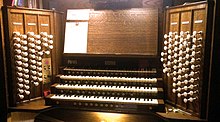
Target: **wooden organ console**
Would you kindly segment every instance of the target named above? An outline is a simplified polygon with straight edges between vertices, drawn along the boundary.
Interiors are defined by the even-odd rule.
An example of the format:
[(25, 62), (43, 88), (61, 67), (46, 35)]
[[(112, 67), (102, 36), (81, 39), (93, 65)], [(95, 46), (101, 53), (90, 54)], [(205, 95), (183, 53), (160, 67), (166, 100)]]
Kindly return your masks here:
[[(207, 98), (209, 80), (208, 78), (210, 62), (209, 63), (210, 56), (211, 42), (209, 42), (210, 36), (210, 29), (206, 24), (211, 22), (208, 19), (208, 10), (212, 8), (206, 1), (173, 7), (168, 7), (166, 10), (164, 33), (161, 56), (161, 63), (157, 61), (157, 56), (149, 58), (149, 55), (144, 58), (134, 58), (135, 60), (128, 62), (129, 58), (113, 56), (112, 59), (108, 57), (107, 59), (94, 56), (88, 57), (90, 58), (97, 57), (93, 60), (87, 60), (78, 55), (72, 57), (69, 55), (64, 56), (64, 64), (66, 64), (62, 69), (61, 74), (57, 76), (57, 80), (51, 87), (52, 94), (46, 97), (46, 105), (63, 106), (70, 106), (79, 109), (106, 110), (125, 111), (146, 112), (153, 111), (166, 118), (179, 119), (188, 119), (197, 120), (206, 119), (207, 106), (208, 96)], [(164, 110), (172, 114), (163, 114)], [(88, 33), (88, 42), (91, 38)], [(97, 29), (99, 32), (99, 25), (97, 25)], [(185, 114), (190, 115), (184, 118)], [(107, 63), (110, 59), (110, 65)], [(125, 69), (129, 67), (131, 69)], [(145, 70), (149, 68), (151, 70)]]
[[(106, 110), (125, 111), (143, 112), (156, 111), (165, 111), (163, 97), (164, 95), (161, 71), (156, 67), (160, 63), (157, 54), (157, 33), (151, 33), (146, 36), (147, 31), (151, 26), (147, 26), (147, 22), (154, 22), (155, 26), (157, 26), (157, 10), (151, 9), (132, 9), (130, 10), (116, 10), (115, 12), (110, 10), (103, 11), (99, 10), (80, 10), (84, 12), (88, 12), (89, 19), (82, 18), (78, 17), (74, 18), (74, 10), (68, 10), (67, 13), (66, 30), (64, 52), (64, 65), (61, 70), (61, 74), (57, 75), (55, 82), (51, 87), (51, 94), (45, 98), (46, 105), (63, 106), (71, 107), (79, 109)], [(83, 24), (88, 24), (88, 35), (86, 30), (85, 36), (88, 36), (86, 48), (86, 52), (78, 52), (74, 54), (71, 54), (71, 48), (75, 47), (73, 43), (69, 50), (67, 47), (72, 44), (66, 45), (68, 41), (77, 40), (72, 33), (74, 30), (70, 32), (71, 39), (68, 40), (68, 28), (72, 24), (73, 28), (79, 28), (83, 26)], [(142, 44), (147, 44), (152, 42), (152, 47), (146, 48), (136, 43), (137, 40)], [(132, 20), (132, 13), (134, 16), (138, 16), (141, 18)], [(138, 31), (135, 35), (131, 34), (136, 30)], [(115, 33), (116, 31), (120, 31), (122, 35)], [(136, 57), (137, 59), (133, 58), (129, 58), (129, 55)], [(150, 20), (147, 20), (147, 17), (154, 17)], [(122, 28), (111, 28), (114, 26), (118, 26)], [(117, 18), (117, 16), (124, 16), (124, 18)], [(84, 41), (83, 38), (79, 41), (80, 42)], [(83, 49), (83, 44), (79, 46)], [(156, 29), (151, 32), (155, 32), (158, 30)], [(130, 24), (130, 26), (125, 26), (126, 24)], [(136, 29), (133, 27), (139, 25)], [(104, 34), (108, 32), (108, 36)], [(121, 47), (116, 46), (121, 44)], [(131, 23), (133, 20), (134, 24)], [(86, 58), (81, 58), (85, 56)]]
[(44, 98), (46, 106), (69, 108), (76, 110), (81, 110), (130, 113), (154, 113), (163, 119), (180, 120), (189, 120), (196, 121), (207, 120), (209, 86), (210, 82), (210, 67), (211, 47), (211, 27), (207, 25), (213, 22), (207, 18), (211, 17), (212, 4), (204, 1), (203, 2), (189, 3), (183, 5), (166, 8), (164, 19), (164, 32), (163, 36), (158, 34), (159, 30), (158, 13), (158, 9), (134, 8), (127, 10), (94, 10), (92, 9), (68, 10), (67, 15), (65, 31), (65, 42), (59, 34), (62, 26), (57, 27), (57, 23), (62, 22), (62, 15), (58, 15), (53, 11), (49, 11), (8, 7), (4, 8), (4, 12), (5, 34), (6, 53), (9, 99), (10, 105), (15, 106), (21, 103), (33, 100), (39, 97)]

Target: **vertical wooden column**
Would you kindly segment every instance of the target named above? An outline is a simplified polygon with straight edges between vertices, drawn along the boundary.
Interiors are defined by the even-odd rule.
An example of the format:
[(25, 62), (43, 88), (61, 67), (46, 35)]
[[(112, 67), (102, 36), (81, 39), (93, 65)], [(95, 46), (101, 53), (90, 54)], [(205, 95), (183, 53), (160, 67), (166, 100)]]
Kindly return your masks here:
[(64, 34), (65, 30), (64, 25), (64, 13), (55, 11), (53, 12), (54, 16), (53, 15), (54, 19), (54, 41), (55, 39), (54, 45), (54, 49), (52, 51), (52, 58), (56, 60), (54, 60), (52, 61), (53, 69), (52, 74), (53, 72), (53, 80), (55, 80), (55, 76), (60, 73), (59, 71), (59, 67), (63, 65), (62, 64), (63, 60), (62, 62), (63, 56), (62, 58), (64, 47)]
[[(168, 17), (167, 15), (167, 20), (166, 24), (167, 28), (166, 31), (169, 32), (179, 33), (179, 29), (180, 21), (179, 23), (180, 19), (180, 13), (167, 13)], [(177, 99), (176, 96), (175, 97), (172, 93), (171, 95), (172, 91), (172, 86), (173, 82), (172, 78), (168, 77), (167, 78), (167, 82), (168, 80), (167, 85), (167, 90), (168, 94), (167, 95), (167, 99), (170, 101), (172, 101), (172, 104), (175, 104)]]

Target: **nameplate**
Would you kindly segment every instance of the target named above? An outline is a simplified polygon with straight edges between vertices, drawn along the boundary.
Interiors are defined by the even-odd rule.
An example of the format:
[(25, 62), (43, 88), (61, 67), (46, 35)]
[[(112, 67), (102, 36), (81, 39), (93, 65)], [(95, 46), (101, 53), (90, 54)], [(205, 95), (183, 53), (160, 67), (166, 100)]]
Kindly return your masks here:
[(203, 23), (203, 20), (195, 20), (194, 23), (197, 24)]
[(181, 25), (189, 24), (189, 21), (185, 21), (181, 23), (183, 24)]
[(77, 64), (77, 60), (67, 60), (67, 64)]
[(116, 65), (116, 61), (105, 61), (105, 65)]
[(22, 23), (17, 22), (13, 22), (13, 25), (22, 25)]
[(177, 22), (172, 22), (171, 25), (177, 25)]
[(28, 23), (28, 26), (36, 26), (36, 23)]
[(47, 24), (41, 24), (41, 26), (50, 26)]

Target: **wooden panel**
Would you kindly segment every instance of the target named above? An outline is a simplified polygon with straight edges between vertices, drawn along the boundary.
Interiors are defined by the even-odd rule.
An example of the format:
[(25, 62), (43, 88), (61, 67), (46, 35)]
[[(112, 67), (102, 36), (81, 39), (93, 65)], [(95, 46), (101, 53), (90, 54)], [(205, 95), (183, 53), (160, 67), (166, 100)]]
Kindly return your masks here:
[(192, 14), (191, 11), (185, 11), (187, 12), (182, 12), (181, 15), (181, 21), (180, 25), (181, 23), (180, 28), (181, 28), (180, 31), (185, 31), (183, 32), (189, 31), (190, 33), (191, 27), (191, 18)]
[(27, 13), (25, 17), (26, 23), (25, 22), (26, 27), (25, 25), (26, 29), (26, 33), (30, 32), (34, 32), (36, 35), (38, 32), (38, 28), (37, 15), (35, 14), (36, 15), (32, 14), (34, 15), (28, 14)]
[(38, 83), (41, 85), (35, 86), (33, 81), (30, 85), (31, 85), (31, 92), (30, 99), (33, 98), (42, 97), (43, 95), (42, 90), (42, 86), (41, 88), (42, 84), (43, 83)]
[(24, 17), (23, 16), (25, 15), (21, 14), (13, 13), (12, 12), (11, 16), (10, 20), (11, 18), (11, 24), (10, 22), (11, 26), (11, 31), (13, 32), (14, 31), (21, 32), (19, 33), (24, 34)]
[(49, 15), (39, 15), (39, 32), (48, 32), (46, 33), (51, 34), (51, 29), (50, 31), (51, 25), (50, 20), (51, 22), (50, 18), (51, 19)]
[(178, 32), (179, 30), (179, 22), (180, 14), (178, 13), (171, 13), (170, 16), (169, 21), (170, 19), (169, 25), (169, 29), (170, 27), (169, 32)]
[(90, 15), (89, 25), (88, 38), (88, 42), (87, 51), (88, 53), (111, 54), (117, 54), (115, 53), (124, 54), (138, 54), (153, 55), (157, 55), (158, 37), (157, 38), (158, 28), (158, 13), (157, 9), (133, 9), (129, 10), (123, 10), (113, 11), (109, 10), (103, 11), (93, 11)]
[(190, 10), (200, 9), (204, 9), (206, 7), (206, 3), (205, 5), (206, 1), (200, 1), (202, 2), (194, 3), (190, 4), (190, 3), (186, 5), (181, 5), (168, 8), (167, 10), (171, 13), (177, 12), (177, 13), (181, 12), (192, 11)]
[(63, 13), (61, 13), (55, 12), (54, 15), (54, 21), (55, 19), (54, 23), (56, 23), (54, 27), (54, 44), (53, 42), (54, 49), (52, 51), (52, 55), (53, 59), (54, 59), (56, 60), (52, 60), (53, 70), (53, 77), (54, 75), (53, 79), (55, 79), (55, 77), (58, 73), (59, 75), (59, 67), (61, 66), (62, 62), (62, 57), (64, 45), (64, 31), (65, 33), (64, 26), (64, 18), (63, 20), (64, 16)]
[[(43, 72), (42, 70), (43, 76), (43, 82), (42, 91), (45, 95), (49, 89), (50, 84), (52, 79), (51, 80), (52, 76), (51, 76), (53, 73), (53, 68), (51, 64), (52, 64), (52, 59), (53, 61), (52, 56), (51, 52), (50, 53), (49, 55), (44, 55), (43, 57), (42, 64)], [(42, 15), (44, 14), (38, 15), (39, 25), (39, 32), (42, 33), (40, 32), (45, 32), (49, 35), (50, 34), (54, 34), (53, 23), (54, 19), (53, 21), (52, 15), (54, 14), (50, 13), (46, 13), (48, 14)], [(45, 47), (42, 47), (42, 50), (47, 51), (52, 51), (51, 50)], [(54, 40), (53, 43), (52, 45), (54, 45)]]
[(176, 102), (176, 98), (177, 100), (176, 93), (175, 95), (172, 91), (173, 87), (173, 81), (171, 77), (166, 77), (165, 81), (167, 81), (166, 92), (167, 90), (167, 99), (170, 103), (175, 104)]
[[(188, 32), (186, 31), (190, 32), (191, 30), (191, 20), (192, 22), (191, 18), (192, 14), (191, 11), (184, 11), (180, 13), (181, 18), (180, 25), (180, 32), (182, 31), (184, 32)], [(187, 108), (187, 104), (185, 102), (184, 104), (183, 97), (177, 97), (177, 102), (176, 100), (177, 105), (178, 105), (184, 108)], [(185, 73), (189, 74), (191, 72), (189, 71)], [(181, 82), (185, 80), (183, 79), (180, 80)], [(186, 85), (182, 85), (181, 88), (185, 86)], [(182, 49), (182, 51), (185, 51), (185, 49)], [(189, 80), (190, 79), (185, 78), (185, 79)], [(181, 94), (183, 92), (182, 90)]]
[[(38, 29), (38, 15), (36, 14), (25, 14), (25, 20), (26, 24), (25, 22), (26, 33), (30, 32), (34, 32), (34, 34), (39, 34)], [(41, 97), (42, 95), (41, 82), (40, 85), (36, 86), (35, 86), (33, 81), (30, 85), (31, 89), (31, 93), (30, 98), (32, 98)]]
[[(205, 43), (204, 39), (206, 38), (206, 9), (197, 9), (199, 10), (194, 10), (193, 13), (193, 21), (192, 21), (193, 23), (192, 32), (196, 31), (197, 32), (202, 31), (202, 35), (196, 35), (196, 38), (200, 38), (201, 36), (202, 40), (203, 41), (199, 42), (197, 40), (196, 44), (194, 41), (193, 44), (197, 45), (201, 44), (202, 45), (202, 49), (200, 50), (196, 49), (199, 51), (201, 51), (201, 54), (200, 54), (195, 57), (203, 59), (205, 57), (203, 57), (205, 53), (204, 50), (205, 52)], [(201, 105), (202, 101), (201, 103), (202, 97), (201, 99), (202, 95), (201, 92), (202, 92), (201, 89), (203, 89), (203, 92), (204, 90), (205, 89), (201, 87), (203, 86), (204, 88), (205, 82), (206, 82), (203, 78), (204, 73), (203, 69), (201, 69), (199, 70), (200, 74), (199, 79), (201, 80), (195, 81), (194, 85), (195, 84), (199, 84), (199, 86), (198, 90), (200, 90), (200, 96), (199, 94), (197, 102), (190, 103), (188, 104), (188, 108), (196, 112), (196, 113), (200, 113), (201, 109), (202, 110), (200, 105)], [(197, 65), (199, 64), (199, 65), (204, 67), (204, 61), (202, 61), (204, 60), (200, 61)], [(204, 94), (206, 93), (203, 93), (203, 95)]]
[[(176, 13), (168, 13), (168, 19), (170, 19), (166, 22), (168, 22), (167, 26), (169, 29), (167, 30), (167, 34), (170, 32), (179, 32), (180, 18), (180, 13), (174, 12)], [(166, 88), (168, 95), (167, 93), (167, 97), (168, 101), (174, 104), (176, 103), (176, 98), (177, 100), (176, 93), (175, 95), (172, 91), (173, 87), (173, 81), (172, 77), (166, 77), (167, 85), (167, 90)]]
[[(167, 43), (172, 45), (167, 48), (171, 49), (171, 53), (168, 52), (166, 56), (163, 56), (163, 58), (167, 58), (168, 61), (176, 59), (176, 63), (172, 63), (166, 66), (171, 66), (168, 72), (164, 78), (166, 85), (166, 89), (168, 94), (167, 98), (169, 103), (173, 103), (173, 105), (193, 114), (194, 115), (203, 118), (205, 117), (206, 109), (206, 103), (207, 95), (208, 87), (207, 89), (208, 83), (208, 72), (207, 68), (209, 64), (208, 59), (209, 61), (209, 53), (204, 50), (209, 50), (210, 46), (207, 42), (206, 37), (206, 28), (207, 24), (206, 20), (207, 14), (207, 6), (206, 2), (200, 2), (196, 3), (178, 6), (172, 7), (167, 10), (166, 21), (166, 25), (168, 25), (165, 30), (167, 35), (170, 32), (179, 32), (171, 36), (165, 36), (165, 40), (170, 42)], [(171, 23), (179, 20), (181, 20), (173, 25), (178, 25), (173, 27)], [(175, 51), (172, 51), (173, 46)], [(200, 32), (198, 31), (202, 31), (202, 35)], [(167, 50), (164, 50), (165, 54)], [(164, 64), (167, 64), (166, 60)], [(195, 65), (198, 68), (194, 68)], [(186, 68), (188, 70), (182, 70)], [(177, 17), (179, 14), (179, 18)], [(172, 58), (168, 58), (169, 56)], [(206, 57), (208, 57), (206, 61)]]
[(184, 5), (182, 4), (187, 3), (198, 2), (202, 0), (172, 0), (172, 4), (175, 5)]
[(203, 31), (204, 32), (206, 28), (205, 29), (206, 22), (206, 18), (205, 20), (206, 14), (206, 10), (205, 9), (202, 9), (198, 10), (194, 10), (193, 26), (193, 31)]

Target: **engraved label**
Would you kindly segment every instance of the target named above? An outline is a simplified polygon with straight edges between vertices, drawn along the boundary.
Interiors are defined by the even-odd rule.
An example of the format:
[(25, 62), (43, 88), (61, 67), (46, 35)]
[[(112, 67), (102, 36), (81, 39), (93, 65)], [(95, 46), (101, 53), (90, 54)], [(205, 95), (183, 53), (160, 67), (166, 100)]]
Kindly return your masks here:
[(105, 65), (116, 65), (116, 62), (114, 61), (105, 61)]
[(41, 24), (41, 26), (50, 26), (47, 24)]
[(189, 24), (189, 21), (185, 21), (181, 23), (184, 24), (182, 25)]
[(203, 20), (195, 20), (194, 23), (196, 24), (203, 23)]
[(35, 26), (37, 24), (35, 23), (28, 23), (28, 26)]
[(77, 60), (67, 60), (67, 64), (77, 64)]
[(172, 22), (171, 25), (177, 25), (177, 22)]
[(22, 23), (17, 22), (13, 22), (13, 25), (22, 25)]

